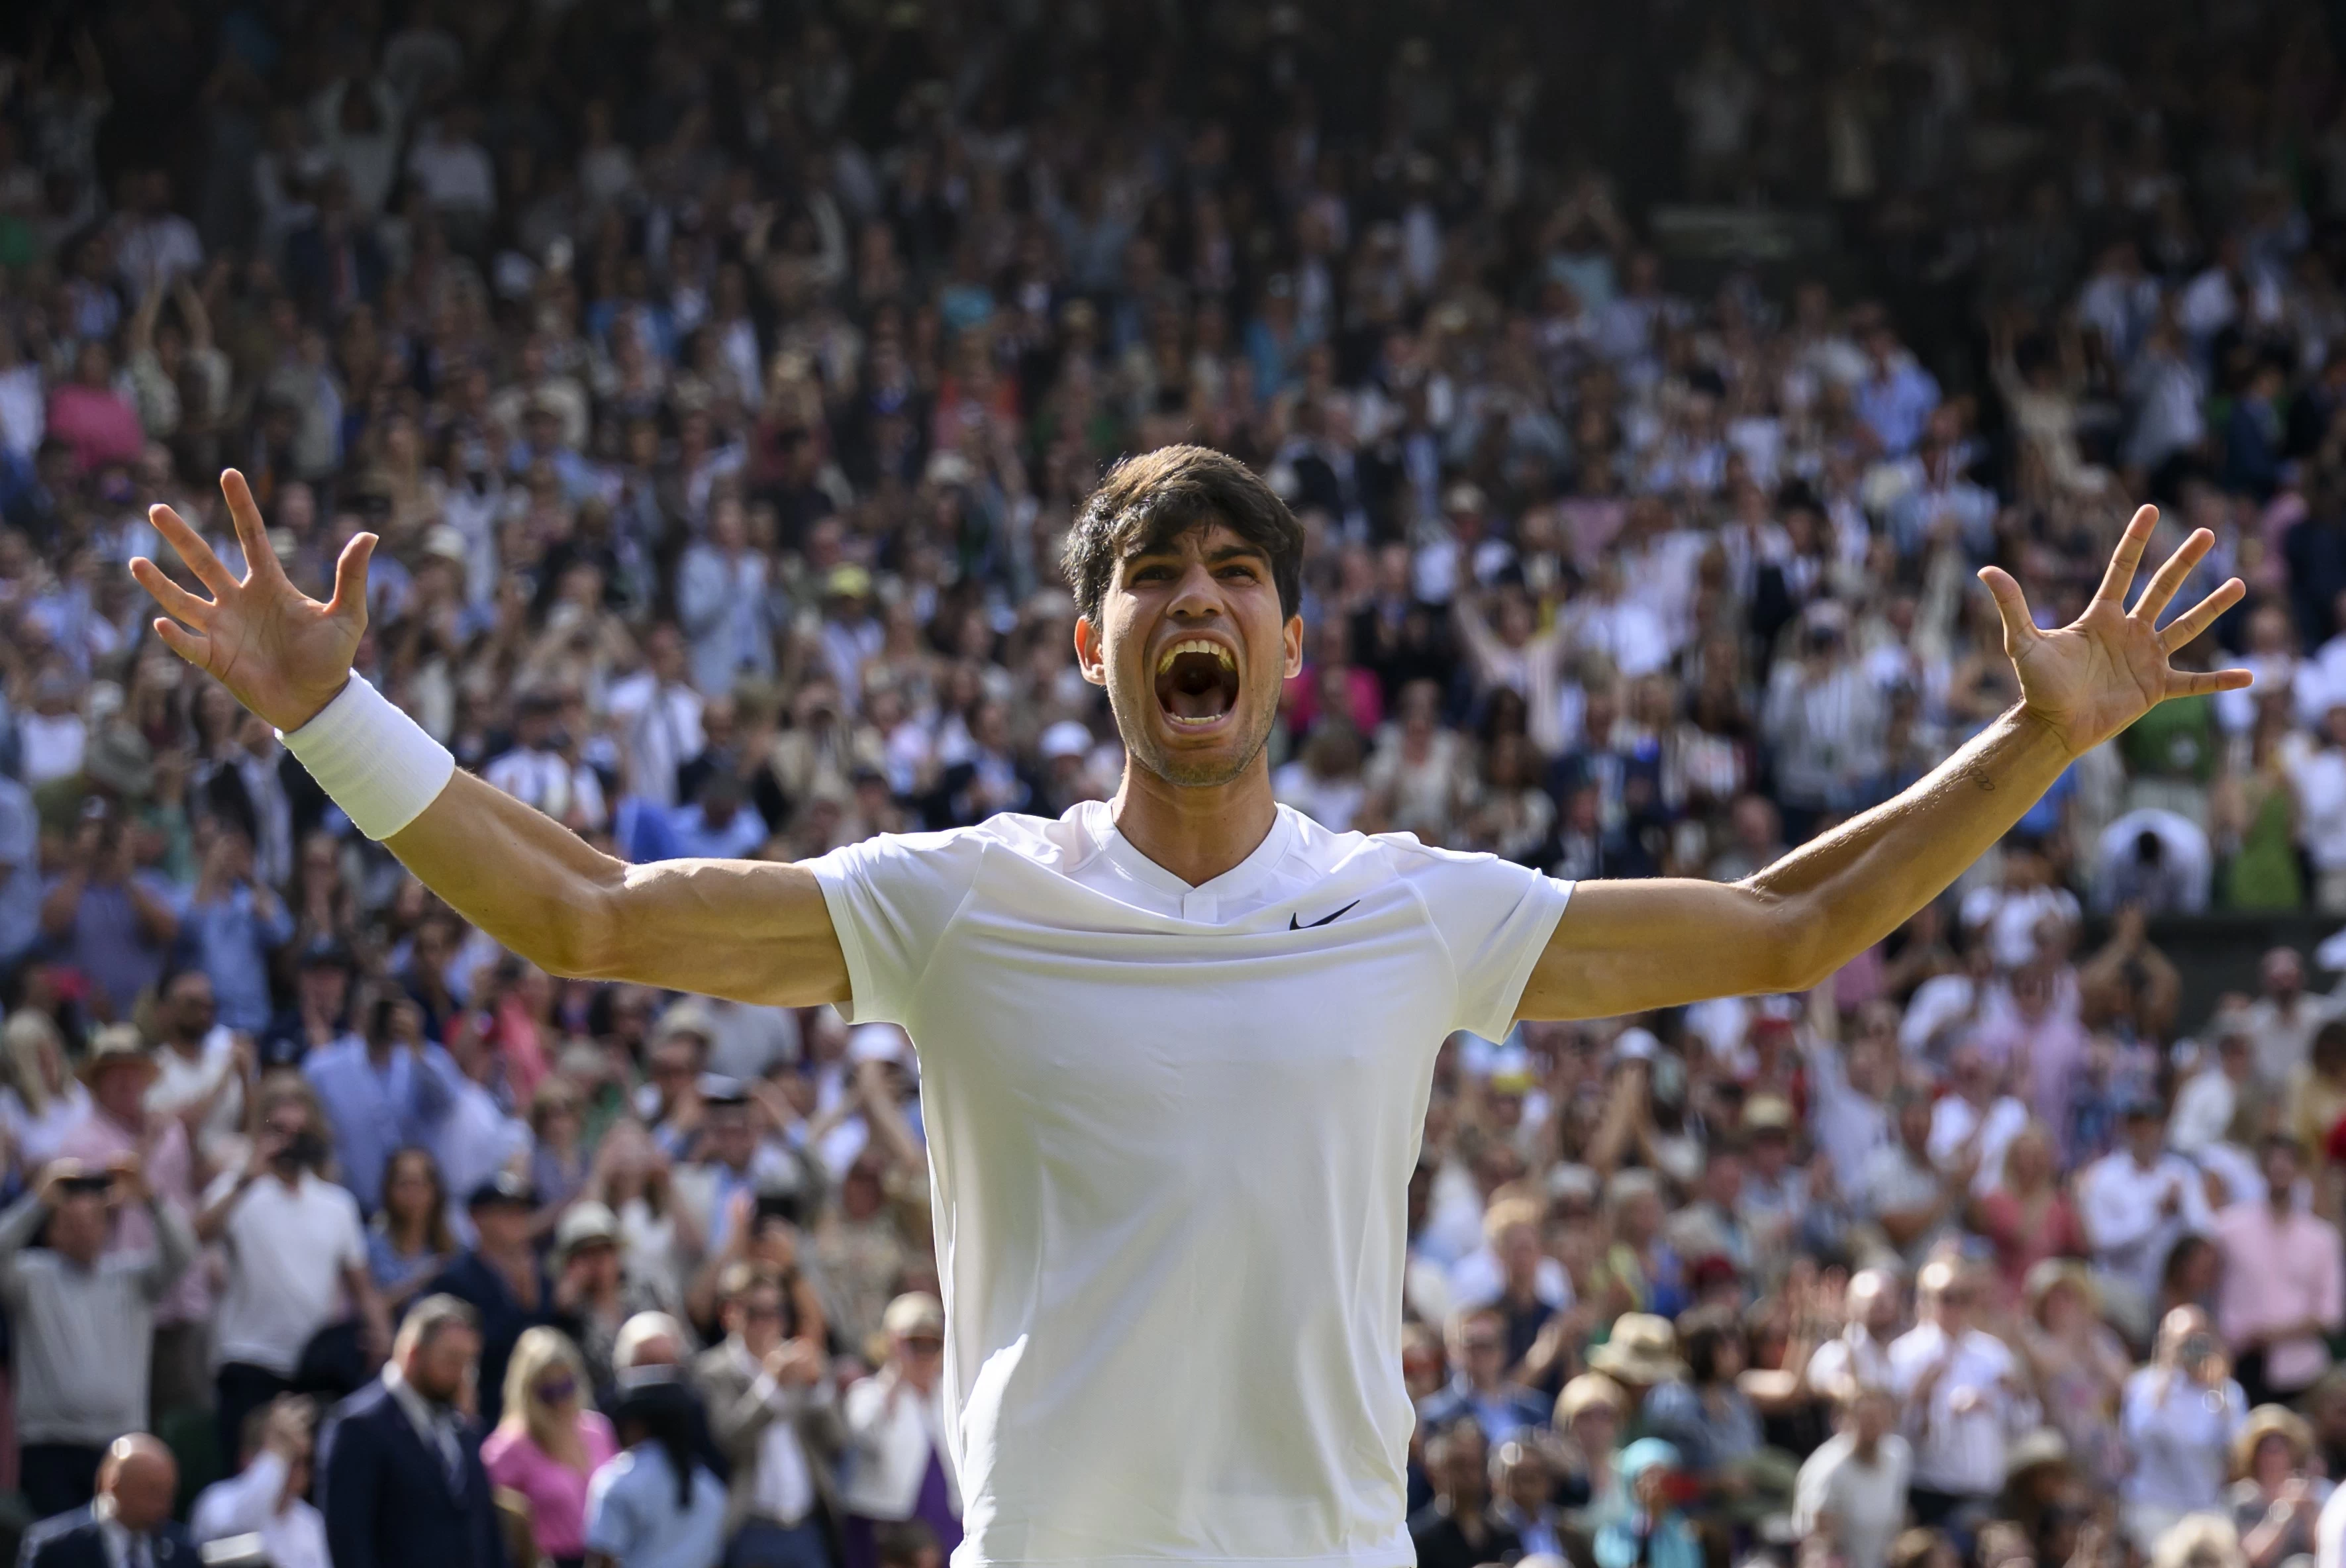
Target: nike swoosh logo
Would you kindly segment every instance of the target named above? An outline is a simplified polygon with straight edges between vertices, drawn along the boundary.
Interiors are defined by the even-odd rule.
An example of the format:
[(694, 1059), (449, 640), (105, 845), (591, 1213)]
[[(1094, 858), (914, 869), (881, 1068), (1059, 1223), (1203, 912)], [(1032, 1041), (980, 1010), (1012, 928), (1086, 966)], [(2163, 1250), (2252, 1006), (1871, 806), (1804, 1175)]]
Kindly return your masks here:
[(1355, 907), (1360, 901), (1356, 900), (1322, 919), (1306, 924), (1300, 923), (1298, 914), (1290, 913), (1290, 932), (1323, 927), (1332, 922)]

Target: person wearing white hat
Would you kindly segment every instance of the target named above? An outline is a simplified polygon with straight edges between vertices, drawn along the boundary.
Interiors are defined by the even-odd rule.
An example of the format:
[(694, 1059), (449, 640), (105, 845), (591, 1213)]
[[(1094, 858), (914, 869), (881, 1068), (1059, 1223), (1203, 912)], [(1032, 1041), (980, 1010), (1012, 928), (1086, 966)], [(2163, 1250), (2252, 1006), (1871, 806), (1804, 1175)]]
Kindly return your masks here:
[(963, 1502), (955, 1462), (945, 1440), (941, 1394), (945, 1316), (938, 1298), (923, 1292), (909, 1292), (892, 1300), (882, 1319), (887, 1351), (880, 1372), (848, 1390), (841, 1408), (850, 1446), (842, 1492), (845, 1517), (842, 1534), (847, 1568), (872, 1568), (876, 1563), (875, 1525), (917, 1519), (930, 1527), (941, 1549), (949, 1553), (962, 1539)]
[[(1438, 1046), (1459, 1030), (1501, 1039), (1518, 1020), (1620, 1017), (1723, 995), (1805, 992), (1900, 927), (2003, 837), (2077, 759), (2167, 699), (2247, 687), (2249, 673), (2178, 667), (2170, 658), (2247, 593), (2236, 578), (2170, 621), (2166, 614), (2216, 539), (2198, 529), (2128, 603), (2157, 512), (2137, 511), (2079, 618), (2042, 629), (2009, 573), (1983, 568), (2016, 674), (2017, 700), (1911, 789), (1737, 883), (1641, 878), (1571, 884), (1494, 857), (1446, 853), (1405, 836), (1331, 832), (1276, 801), (1267, 750), (1285, 683), (1302, 671), (1304, 528), (1272, 488), (1227, 453), (1177, 443), (1119, 463), (1083, 504), (1066, 537), (1077, 668), (1106, 694), (1128, 759), (1117, 794), (1047, 820), (1005, 811), (948, 832), (873, 838), (803, 863), (712, 860), (627, 866), (479, 779), (351, 667), (366, 628), (370, 534), (353, 536), (322, 604), (285, 576), (243, 476), (220, 481), (249, 566), (240, 576), (168, 505), (148, 515), (195, 575), (190, 589), (143, 557), (130, 570), (163, 609), (156, 635), (270, 722), (343, 814), (487, 935), (558, 974), (620, 980), (903, 1024), (919, 1047), (950, 1351), (939, 1367), (940, 1431), (973, 1492), (963, 1564), (1103, 1558), (1395, 1568), (1411, 1562), (1405, 1468), (1412, 1417), (1399, 1357), (1408, 1186)], [(720, 497), (680, 567), (677, 599), (709, 690), (773, 668), (774, 639), (737, 501)], [(978, 757), (1007, 735), (1006, 711), (981, 706)]]

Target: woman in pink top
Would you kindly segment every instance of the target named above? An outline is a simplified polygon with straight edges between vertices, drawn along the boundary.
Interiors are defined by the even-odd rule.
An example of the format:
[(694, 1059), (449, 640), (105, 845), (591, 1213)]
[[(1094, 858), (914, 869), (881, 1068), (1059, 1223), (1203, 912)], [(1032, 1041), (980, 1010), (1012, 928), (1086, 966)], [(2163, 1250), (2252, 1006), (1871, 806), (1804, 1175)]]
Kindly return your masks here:
[(1976, 1204), (1975, 1227), (1994, 1246), (2002, 1298), (2007, 1307), (2020, 1301), (2030, 1271), (2044, 1259), (2055, 1257), (2082, 1257), (2088, 1248), (2082, 1224), (2070, 1201), (2056, 1184), (2051, 1139), (2041, 1123), (2031, 1121), (2012, 1139), (2005, 1151), (2002, 1179)]
[(481, 1447), (484, 1469), (498, 1488), (518, 1494), (527, 1504), (537, 1553), (561, 1568), (579, 1568), (585, 1554), (585, 1515), (589, 1478), (597, 1467), (618, 1451), (615, 1433), (607, 1420), (593, 1409), (579, 1355), (567, 1338), (551, 1328), (528, 1329), (518, 1340), (507, 1368), (503, 1419)]
[(75, 378), (52, 391), (46, 415), (46, 431), (73, 448), (78, 466), (87, 473), (115, 463), (129, 463), (138, 456), (144, 446), (145, 434), (134, 407), (112, 385), (112, 361), (104, 344), (94, 340), (84, 342), (77, 352)]

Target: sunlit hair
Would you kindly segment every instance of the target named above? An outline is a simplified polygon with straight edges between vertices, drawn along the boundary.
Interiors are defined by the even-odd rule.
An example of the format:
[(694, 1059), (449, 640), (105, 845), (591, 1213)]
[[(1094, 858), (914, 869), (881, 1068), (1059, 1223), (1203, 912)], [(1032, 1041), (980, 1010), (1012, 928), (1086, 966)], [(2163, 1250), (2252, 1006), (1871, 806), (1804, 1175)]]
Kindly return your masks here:
[(42, 1074), (41, 1051), (44, 1044), (56, 1052), (62, 1066), (65, 1047), (63, 1036), (54, 1020), (36, 1008), (23, 1008), (9, 1015), (0, 1030), (0, 1051), (5, 1051), (5, 1070), (8, 1084), (15, 1089), (30, 1115), (37, 1119), (47, 1113), (53, 1095)]
[(1086, 503), (1067, 536), (1062, 564), (1080, 612), (1097, 625), (1103, 602), (1121, 562), (1142, 549), (1163, 546), (1193, 528), (1219, 523), (1268, 556), (1283, 617), (1299, 614), (1305, 533), (1283, 500), (1243, 463), (1225, 453), (1198, 445), (1176, 444), (1127, 458), (1112, 468)]
[(567, 1336), (552, 1328), (540, 1326), (525, 1330), (515, 1343), (504, 1380), (501, 1427), (524, 1431), (541, 1451), (551, 1451), (554, 1414), (537, 1397), (536, 1387), (546, 1371), (557, 1367), (568, 1370), (577, 1390), (577, 1408), (582, 1410), (594, 1408), (582, 1358)]

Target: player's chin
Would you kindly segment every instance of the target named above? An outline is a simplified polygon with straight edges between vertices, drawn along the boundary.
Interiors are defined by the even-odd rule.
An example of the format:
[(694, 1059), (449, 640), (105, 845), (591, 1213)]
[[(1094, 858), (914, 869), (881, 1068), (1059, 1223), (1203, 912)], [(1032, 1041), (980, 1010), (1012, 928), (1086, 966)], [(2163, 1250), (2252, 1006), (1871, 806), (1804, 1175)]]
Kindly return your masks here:
[(1183, 717), (1153, 704), (1146, 718), (1158, 765), (1155, 769), (1169, 781), (1180, 785), (1214, 786), (1225, 783), (1243, 771), (1265, 739), (1268, 727), (1251, 721), (1247, 704), (1241, 702), (1211, 717)]

